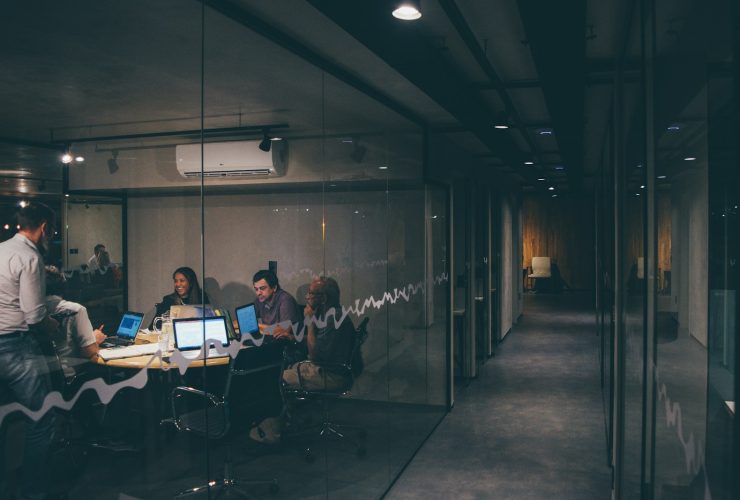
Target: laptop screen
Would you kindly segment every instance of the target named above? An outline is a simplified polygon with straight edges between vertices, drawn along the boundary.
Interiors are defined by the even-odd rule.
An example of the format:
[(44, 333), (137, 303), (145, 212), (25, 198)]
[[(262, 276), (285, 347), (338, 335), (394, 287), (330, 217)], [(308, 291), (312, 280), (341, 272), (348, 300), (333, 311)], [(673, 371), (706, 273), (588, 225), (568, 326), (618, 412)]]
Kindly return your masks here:
[(179, 319), (174, 320), (173, 324), (175, 339), (175, 343), (178, 350), (191, 350), (200, 349), (204, 339), (211, 339), (220, 342), (225, 346), (229, 344), (225, 319), (226, 318), (220, 317), (201, 318)]
[(236, 314), (240, 332), (242, 334), (249, 333), (253, 334), (259, 332), (258, 321), (257, 322), (256, 312), (254, 304), (247, 304), (236, 309)]
[(117, 331), (116, 336), (122, 338), (131, 339), (135, 339), (143, 319), (143, 314), (129, 311), (124, 314)]

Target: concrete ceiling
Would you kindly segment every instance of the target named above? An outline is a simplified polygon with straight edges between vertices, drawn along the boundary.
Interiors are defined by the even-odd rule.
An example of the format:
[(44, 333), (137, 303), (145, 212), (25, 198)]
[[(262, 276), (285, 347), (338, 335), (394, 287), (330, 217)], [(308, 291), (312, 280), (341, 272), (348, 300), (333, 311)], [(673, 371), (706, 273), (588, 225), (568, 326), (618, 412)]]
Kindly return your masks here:
[[(427, 0), (422, 3), (423, 17), (415, 23), (404, 23), (391, 18), (386, 1), (304, 0), (209, 0), (204, 3), (176, 0), (111, 2), (30, 0), (7, 5), (0, 40), (0, 56), (4, 70), (0, 75), (0, 179), (61, 179), (58, 152), (68, 143), (84, 138), (199, 129), (201, 125), (201, 80), (204, 85), (203, 124), (205, 128), (248, 127), (283, 124), (282, 135), (358, 134), (429, 126), (493, 166), (505, 166), (513, 179), (541, 188), (534, 178), (543, 176), (563, 190), (589, 190), (589, 177), (597, 169), (610, 112), (612, 66), (620, 48), (620, 31), (630, 13), (629, 2), (586, 0), (546, 5), (532, 0)], [(505, 115), (512, 128), (495, 131), (493, 124)], [(201, 11), (204, 30), (204, 67), (201, 63)], [(668, 35), (659, 37), (662, 47), (674, 39)], [(667, 22), (667, 30), (678, 30), (677, 21)], [(540, 135), (541, 129), (552, 129), (553, 135)]]

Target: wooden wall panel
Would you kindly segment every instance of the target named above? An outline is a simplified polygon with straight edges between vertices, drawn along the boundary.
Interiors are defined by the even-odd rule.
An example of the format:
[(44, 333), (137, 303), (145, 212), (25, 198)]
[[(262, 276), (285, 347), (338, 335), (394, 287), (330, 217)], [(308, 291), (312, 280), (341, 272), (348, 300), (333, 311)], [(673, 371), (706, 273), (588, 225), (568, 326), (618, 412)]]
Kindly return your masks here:
[(531, 267), (531, 259), (535, 256), (549, 256), (558, 266), (565, 282), (573, 289), (594, 289), (594, 231), (593, 198), (577, 198), (561, 197), (555, 198), (531, 195), (525, 196), (522, 209), (523, 268)]

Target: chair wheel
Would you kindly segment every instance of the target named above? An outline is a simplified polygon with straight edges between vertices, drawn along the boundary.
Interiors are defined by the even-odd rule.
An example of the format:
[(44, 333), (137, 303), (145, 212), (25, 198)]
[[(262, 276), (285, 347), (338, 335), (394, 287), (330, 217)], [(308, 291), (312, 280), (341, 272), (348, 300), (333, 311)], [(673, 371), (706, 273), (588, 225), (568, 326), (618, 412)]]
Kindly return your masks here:
[(274, 495), (278, 493), (280, 489), (278, 483), (274, 482), (270, 484), (269, 489), (270, 494), (272, 494)]
[(356, 452), (358, 457), (365, 457), (367, 453), (367, 451), (365, 447), (363, 446), (360, 447), (359, 446)]

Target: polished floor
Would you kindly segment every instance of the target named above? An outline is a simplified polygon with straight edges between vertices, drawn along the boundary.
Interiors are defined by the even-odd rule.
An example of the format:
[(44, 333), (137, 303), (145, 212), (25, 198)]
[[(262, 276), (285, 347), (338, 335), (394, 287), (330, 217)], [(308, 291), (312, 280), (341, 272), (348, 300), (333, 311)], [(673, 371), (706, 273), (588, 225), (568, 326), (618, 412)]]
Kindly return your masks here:
[(610, 470), (607, 466), (604, 419), (598, 363), (599, 341), (594, 326), (594, 314), (588, 296), (577, 294), (526, 294), (524, 315), (501, 344), (495, 356), (483, 365), (480, 376), (457, 394), (454, 409), (441, 423), (385, 497), (390, 500), (413, 499), (610, 499)]

